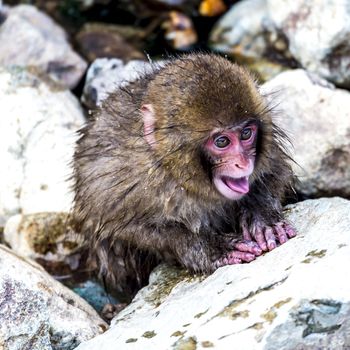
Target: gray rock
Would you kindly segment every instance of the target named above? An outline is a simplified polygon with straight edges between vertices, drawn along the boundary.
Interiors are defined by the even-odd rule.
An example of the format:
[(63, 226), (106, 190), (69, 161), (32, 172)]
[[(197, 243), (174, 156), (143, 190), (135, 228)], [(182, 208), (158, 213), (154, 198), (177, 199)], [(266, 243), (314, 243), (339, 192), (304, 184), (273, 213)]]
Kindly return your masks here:
[(107, 325), (86, 302), (48, 275), (39, 265), (18, 256), (12, 251), (0, 244), (0, 349), (23, 350), (23, 349), (40, 350), (52, 349), (63, 350), (73, 349), (81, 342), (89, 339), (107, 329)]
[(180, 270), (163, 265), (155, 271), (151, 277), (149, 285), (140, 291), (132, 303), (115, 318), (111, 329), (104, 334), (79, 345), (77, 350), (102, 349), (200, 349), (211, 347), (222, 350), (235, 348), (236, 343), (242, 349), (340, 349), (342, 344), (349, 344), (350, 284), (345, 281), (348, 267), (350, 263), (350, 201), (339, 198), (318, 199), (310, 200), (286, 207), (286, 215), (295, 226), (299, 235), (280, 247), (248, 264), (222, 267), (208, 277), (202, 276), (193, 277)]
[(78, 54), (73, 51), (62, 28), (57, 25), (51, 18), (31, 5), (19, 5), (12, 8), (6, 7), (0, 8), (0, 16), (5, 19), (0, 25), (0, 65), (7, 66), (16, 65), (24, 67), (35, 67), (39, 70), (50, 75), (51, 78), (60, 83), (65, 87), (74, 88), (77, 84), (86, 70), (87, 64)]
[(154, 64), (137, 60), (126, 63), (125, 65), (121, 59), (112, 58), (112, 59), (103, 58), (101, 59), (96, 59), (88, 70), (82, 98), (83, 103), (90, 108), (93, 108), (97, 106), (112, 92), (117, 88), (121, 86), (125, 86), (129, 82), (135, 81), (138, 77), (151, 71)]
[(265, 29), (265, 24), (268, 22), (266, 0), (247, 0), (239, 2), (232, 6), (228, 12), (219, 19), (210, 35), (210, 40), (212, 48), (220, 52), (254, 58), (260, 58), (264, 56), (266, 50), (267, 44), (264, 33)]
[(276, 62), (289, 63), (292, 67), (297, 64), (289, 51), (287, 38), (283, 32), (279, 30), (269, 16), (268, 8), (266, 0), (243, 0), (233, 5), (230, 9), (215, 25), (210, 35), (210, 45), (214, 50), (234, 56), (239, 60), (243, 61), (248, 64), (255, 62), (260, 63), (262, 58)]
[(25, 70), (20, 68), (6, 69), (0, 67), (0, 97), (1, 105), (0, 128), (0, 155), (2, 170), (0, 185), (0, 225), (3, 225), (7, 218), (18, 213), (30, 213), (46, 211), (70, 211), (73, 196), (70, 189), (70, 184), (67, 180), (71, 172), (69, 164), (72, 158), (76, 137), (75, 131), (83, 125), (84, 117), (78, 101), (69, 91), (60, 89), (48, 81), (47, 83)]
[(297, 61), (306, 69), (315, 73), (340, 86), (350, 87), (350, 73), (349, 69), (350, 61), (350, 7), (348, 1), (340, 1), (326, 0), (321, 2), (317, 0), (286, 0), (282, 2), (278, 0), (267, 0), (268, 15), (278, 30), (281, 30), (287, 38), (289, 43), (289, 50)]
[(271, 96), (272, 104), (276, 106), (275, 111), (277, 123), (288, 131), (295, 149), (291, 152), (296, 163), (292, 165), (295, 172), (298, 176), (301, 184), (297, 185), (298, 190), (309, 196), (336, 195), (350, 197), (350, 92), (343, 90), (337, 89), (331, 84), (315, 75), (302, 70), (296, 70), (282, 73), (272, 80), (263, 85), (262, 90), (269, 93), (274, 92)]

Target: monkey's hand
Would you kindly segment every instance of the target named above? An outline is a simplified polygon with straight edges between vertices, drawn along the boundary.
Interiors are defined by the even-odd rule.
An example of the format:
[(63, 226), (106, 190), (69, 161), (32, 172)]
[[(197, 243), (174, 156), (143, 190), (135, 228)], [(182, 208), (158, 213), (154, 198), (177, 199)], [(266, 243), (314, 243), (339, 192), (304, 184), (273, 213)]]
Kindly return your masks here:
[(262, 251), (270, 251), (276, 248), (278, 243), (283, 244), (296, 235), (296, 230), (286, 220), (282, 220), (275, 223), (271, 225), (267, 225), (262, 221), (256, 220), (249, 226), (244, 220), (242, 226), (242, 231), (244, 240), (256, 242)]
[(252, 240), (244, 240), (240, 241), (234, 240), (232, 242), (233, 249), (220, 258), (214, 262), (214, 267), (216, 268), (227, 265), (238, 264), (245, 262), (250, 262), (254, 260), (258, 256), (262, 254), (262, 250), (257, 243)]

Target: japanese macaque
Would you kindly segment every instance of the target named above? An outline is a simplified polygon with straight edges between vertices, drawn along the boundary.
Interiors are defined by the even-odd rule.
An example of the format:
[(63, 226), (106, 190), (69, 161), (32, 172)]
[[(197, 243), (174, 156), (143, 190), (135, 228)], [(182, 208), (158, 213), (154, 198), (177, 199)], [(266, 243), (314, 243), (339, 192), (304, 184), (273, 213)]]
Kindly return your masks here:
[(75, 201), (74, 214), (78, 230), (85, 235), (93, 263), (110, 286), (132, 294), (147, 282), (149, 271), (160, 261), (173, 261), (195, 273), (209, 273), (221, 266), (248, 262), (284, 243), (296, 234), (293, 227), (283, 219), (281, 202), (292, 187), (293, 176), (288, 156), (284, 150), (286, 135), (273, 123), (271, 109), (250, 74), (243, 68), (221, 57), (209, 54), (192, 54), (169, 62), (125, 87), (118, 89), (107, 98), (81, 132), (74, 157), (75, 185)]

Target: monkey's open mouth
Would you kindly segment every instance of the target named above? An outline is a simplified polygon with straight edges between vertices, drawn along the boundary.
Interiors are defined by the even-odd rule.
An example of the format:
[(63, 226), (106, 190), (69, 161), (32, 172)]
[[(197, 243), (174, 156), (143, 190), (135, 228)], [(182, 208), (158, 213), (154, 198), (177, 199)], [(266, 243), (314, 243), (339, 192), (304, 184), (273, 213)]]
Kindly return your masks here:
[(249, 185), (248, 176), (238, 178), (234, 178), (226, 175), (219, 175), (214, 177), (213, 181), (216, 188), (223, 196), (231, 200), (239, 200), (244, 195), (249, 192)]
[(224, 176), (221, 178), (225, 185), (234, 191), (243, 194), (245, 194), (249, 192), (249, 186), (248, 177), (234, 178), (226, 176)]

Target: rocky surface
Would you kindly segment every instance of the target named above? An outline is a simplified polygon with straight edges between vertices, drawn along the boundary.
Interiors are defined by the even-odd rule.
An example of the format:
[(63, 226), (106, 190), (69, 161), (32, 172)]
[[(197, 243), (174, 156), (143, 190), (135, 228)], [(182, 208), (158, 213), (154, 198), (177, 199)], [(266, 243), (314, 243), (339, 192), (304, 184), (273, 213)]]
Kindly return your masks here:
[(84, 116), (78, 101), (69, 91), (61, 89), (48, 80), (44, 81), (36, 75), (20, 68), (5, 69), (0, 67), (0, 95), (1, 107), (0, 130), (0, 157), (3, 168), (0, 185), (0, 226), (4, 224), (7, 218), (18, 213), (30, 213), (46, 211), (69, 211), (72, 203), (72, 195), (68, 179), (71, 173), (69, 163), (72, 157), (75, 141), (78, 136), (74, 133), (84, 124)]
[(54, 280), (38, 265), (17, 255), (12, 251), (1, 245), (0, 250), (0, 349), (21, 350), (25, 349), (36, 350), (68, 350), (76, 348), (79, 343), (105, 331), (108, 327), (105, 323), (89, 305), (74, 293)]
[[(266, 0), (245, 0), (237, 3), (217, 22), (210, 36), (210, 42), (214, 49), (220, 52), (231, 53), (236, 56), (240, 56), (257, 59), (263, 57), (265, 54), (267, 44), (265, 35), (264, 34), (266, 21), (268, 20), (267, 15), (267, 11)], [(247, 12), (251, 15), (246, 16)]]
[(31, 5), (20, 5), (12, 8), (8, 7), (0, 7), (0, 16), (2, 20), (0, 24), (0, 65), (7, 66), (17, 65), (23, 67), (35, 67), (40, 71), (49, 74), (51, 78), (66, 87), (71, 88), (75, 87), (80, 80), (86, 69), (86, 63), (72, 48), (68, 42), (66, 34), (63, 29), (56, 24), (51, 18)]
[(350, 197), (350, 94), (347, 90), (337, 89), (331, 84), (315, 75), (302, 70), (295, 70), (282, 73), (272, 80), (262, 86), (262, 90), (270, 95), (271, 103), (275, 108), (276, 121), (283, 129), (287, 130), (294, 147), (291, 152), (295, 162), (292, 166), (300, 181), (296, 189), (308, 196), (320, 196), (325, 195), (330, 196), (339, 195)]
[[(262, 64), (262, 59), (274, 62), (280, 62), (295, 68), (298, 64), (289, 49), (288, 41), (284, 33), (278, 29), (270, 17), (268, 1), (264, 0), (244, 0), (234, 4), (230, 9), (215, 25), (210, 35), (210, 45), (214, 50), (233, 56), (241, 61), (250, 65), (253, 62), (257, 64)], [(260, 67), (254, 66), (255, 70)]]
[(286, 209), (287, 218), (295, 225), (299, 235), (282, 246), (248, 264), (222, 267), (209, 277), (191, 277), (183, 271), (163, 265), (151, 276), (150, 285), (140, 291), (132, 303), (115, 318), (111, 329), (104, 334), (80, 345), (79, 350), (120, 348), (127, 349), (201, 349), (210, 347), (220, 349), (232, 349), (234, 343), (245, 349), (305, 349), (318, 348), (339, 349), (350, 342), (350, 286), (345, 277), (350, 261), (350, 201), (338, 198), (309, 200), (290, 206)]
[(323, 1), (322, 5), (318, 0), (307, 1), (303, 0), (288, 0), (282, 2), (278, 0), (244, 0), (235, 4), (216, 24), (210, 36), (211, 45), (216, 50), (246, 61), (266, 58), (280, 62), (291, 67), (300, 66), (323, 77), (339, 86), (350, 87), (350, 76), (348, 68), (350, 61), (350, 45), (348, 40), (350, 33), (350, 9), (346, 2)]
[(137, 60), (124, 64), (121, 59), (110, 59), (104, 58), (95, 60), (88, 70), (85, 84), (82, 98), (82, 102), (89, 108), (94, 108), (100, 104), (102, 100), (106, 98), (108, 94), (114, 91), (117, 87), (126, 85), (129, 82), (136, 80), (139, 76), (152, 70), (152, 64), (142, 61)]
[(268, 14), (276, 28), (286, 36), (289, 44), (289, 49), (294, 58), (306, 69), (315, 73), (338, 85), (343, 86), (350, 87), (350, 75), (349, 71), (350, 57), (350, 44), (349, 40), (350, 32), (350, 8), (348, 2), (327, 0), (322, 1), (316, 0), (287, 0), (282, 2), (278, 0), (267, 0)]
[(82, 258), (80, 248), (82, 244), (81, 237), (76, 234), (70, 225), (68, 213), (48, 212), (40, 213), (22, 215), (16, 215), (7, 220), (4, 232), (4, 240), (10, 246), (13, 251), (22, 256), (30, 258), (37, 261), (48, 271), (55, 276), (66, 275), (70, 275), (80, 267)]
[(209, 44), (214, 50), (234, 57), (237, 61), (248, 65), (250, 69), (257, 73), (261, 81), (266, 81), (274, 77), (286, 68), (282, 63), (293, 67), (297, 65), (289, 51), (286, 39), (280, 32), (275, 31), (268, 16), (266, 0), (244, 0), (236, 3), (215, 25), (210, 35)]

